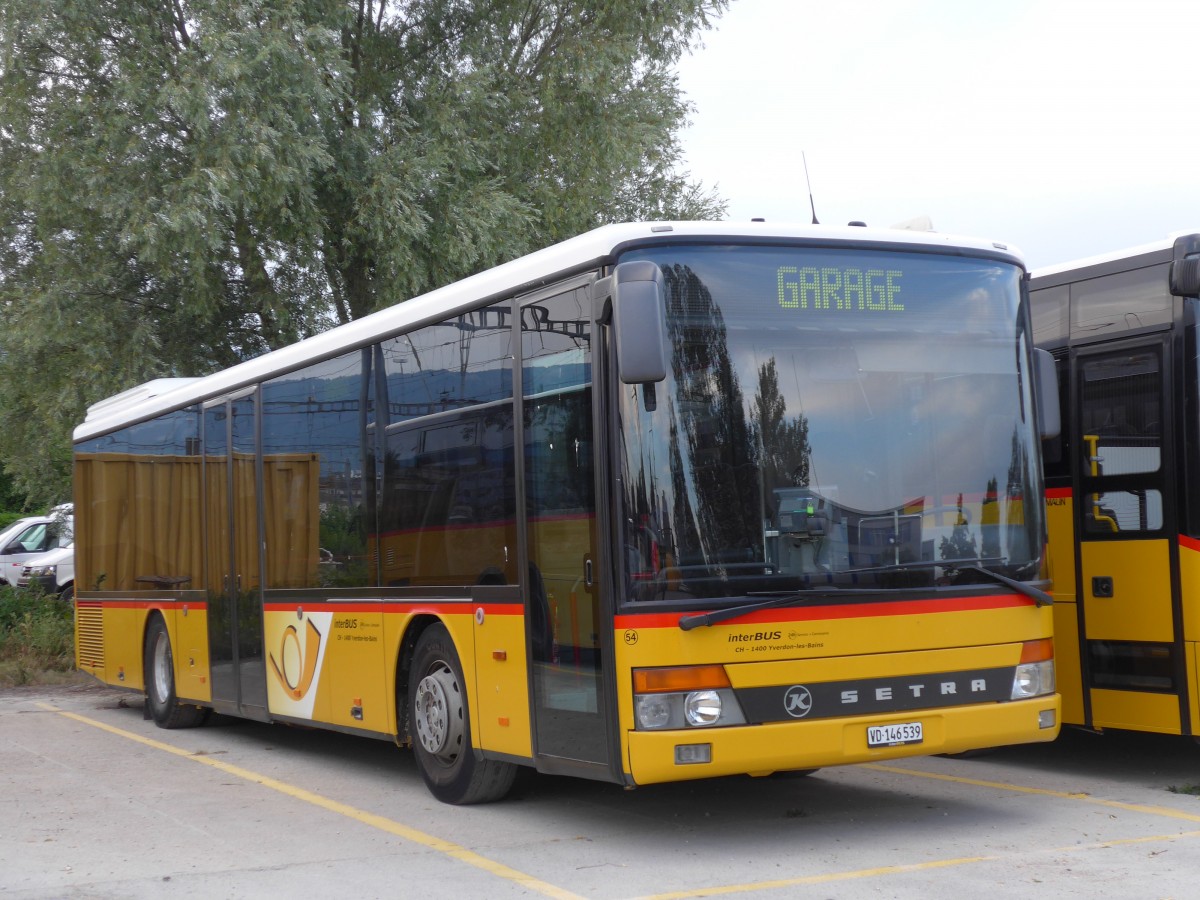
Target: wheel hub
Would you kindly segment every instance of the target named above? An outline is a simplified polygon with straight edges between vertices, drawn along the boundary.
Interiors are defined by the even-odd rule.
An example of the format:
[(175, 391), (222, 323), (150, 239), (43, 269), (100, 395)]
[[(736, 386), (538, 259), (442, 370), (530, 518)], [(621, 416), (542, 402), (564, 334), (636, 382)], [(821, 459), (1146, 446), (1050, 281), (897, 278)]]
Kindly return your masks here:
[(461, 748), (463, 733), (463, 712), (461, 693), (451, 670), (442, 663), (418, 682), (414, 707), (414, 724), (418, 739), (425, 751), (446, 763), (454, 762)]

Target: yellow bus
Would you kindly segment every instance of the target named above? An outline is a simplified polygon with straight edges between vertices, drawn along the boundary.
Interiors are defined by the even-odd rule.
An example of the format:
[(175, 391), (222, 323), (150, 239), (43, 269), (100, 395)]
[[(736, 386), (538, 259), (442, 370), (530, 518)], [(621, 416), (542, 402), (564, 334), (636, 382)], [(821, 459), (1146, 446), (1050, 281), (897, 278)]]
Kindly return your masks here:
[(337, 730), (409, 745), (433, 794), (453, 804), (503, 797), (519, 766), (633, 786), (735, 774), (755, 775), (1055, 738), (1059, 725), (1049, 601), (1039, 584), (1045, 535), (1037, 410), (1057, 403), (1050, 357), (1032, 349), (1022, 259), (1000, 244), (930, 234), (758, 223), (636, 223), (607, 226), (206, 378), (152, 382), (93, 406), (75, 434), (78, 667), (105, 683), (143, 693), (155, 722), (166, 728), (200, 724), (209, 712)]
[(1200, 488), (1189, 475), (1200, 470), (1200, 382), (1197, 367), (1197, 311), (1200, 298), (1200, 234), (1189, 234), (1132, 249), (1039, 270), (1031, 277), (1031, 300), (1036, 344), (1055, 356), (1061, 393), (1062, 433), (1044, 445), (1058, 671), (1064, 721), (1081, 726), (1189, 735), (1200, 734), (1198, 643), (1200, 636)]

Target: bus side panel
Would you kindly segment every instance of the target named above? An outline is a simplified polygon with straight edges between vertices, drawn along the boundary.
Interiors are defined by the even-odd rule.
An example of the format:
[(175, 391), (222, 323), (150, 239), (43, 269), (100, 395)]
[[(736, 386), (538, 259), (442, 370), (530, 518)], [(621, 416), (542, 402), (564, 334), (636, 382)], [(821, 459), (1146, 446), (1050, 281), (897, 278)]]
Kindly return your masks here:
[[(145, 623), (149, 611), (131, 605), (106, 603), (104, 607), (103, 636), (106, 682), (113, 685), (140, 690), (145, 688), (145, 675), (143, 669)], [(173, 625), (172, 616), (166, 615), (169, 633)], [(173, 638), (172, 647), (176, 646)]]
[[(912, 604), (926, 612), (890, 615), (901, 603), (864, 604), (857, 614), (841, 607), (837, 617), (819, 618), (821, 610), (764, 611), (724, 624), (684, 631), (660, 617), (643, 617), (647, 627), (638, 627), (640, 616), (619, 616), (616, 638), (618, 698), (624, 764), (635, 784), (814, 767), (932, 753), (953, 752), (1014, 743), (1049, 741), (1056, 737), (1062, 708), (1057, 693), (1019, 702), (986, 703), (854, 715), (851, 705), (803, 721), (655, 732), (635, 730), (632, 669), (643, 666), (723, 664), (734, 691), (766, 687), (844, 682), (893, 679), (896, 693), (907, 691), (904, 676), (1014, 667), (1020, 660), (1024, 641), (1051, 637), (1052, 610), (1013, 600), (1003, 608), (939, 611), (940, 601)], [(867, 726), (918, 721), (928, 728), (922, 744), (867, 749)], [(676, 745), (712, 744), (712, 763), (683, 765), (675, 760)], [(1054, 711), (1053, 727), (1039, 727), (1039, 714)]]
[(1062, 714), (1064, 724), (1085, 724), (1084, 690), (1082, 676), (1077, 603), (1060, 601), (1056, 596), (1054, 610), (1054, 625), (1055, 669), (1057, 688), (1062, 698)]
[[(526, 670), (523, 609), (519, 604), (472, 603), (455, 605), (452, 611), (431, 609), (450, 633), (462, 668), (465, 686), (468, 693), (472, 744), (476, 750), (527, 758), (531, 757), (531, 734)], [(398, 702), (407, 703), (407, 697), (401, 697)]]
[(1083, 542), (1080, 549), (1083, 573), (1101, 572), (1110, 578), (1115, 590), (1112, 597), (1098, 597), (1090, 593), (1085, 601), (1087, 636), (1089, 640), (1168, 642), (1173, 639), (1174, 624), (1172, 620), (1170, 547), (1167, 540), (1129, 540), (1118, 542)]
[(1188, 702), (1190, 710), (1190, 720), (1193, 724), (1192, 735), (1196, 734), (1196, 723), (1200, 721), (1200, 703), (1197, 696), (1200, 685), (1200, 674), (1197, 667), (1197, 642), (1186, 642), (1184, 646), (1187, 670)]
[(177, 699), (205, 703), (211, 700), (207, 646), (206, 616), (202, 606), (196, 608), (174, 601), (92, 600), (86, 594), (77, 599), (76, 632), (76, 659), (79, 668), (106, 684), (140, 691), (145, 689), (144, 654), (145, 629), (150, 615), (162, 615), (171, 642)]
[[(395, 695), (396, 676), (405, 636), (416, 616), (434, 616), (447, 628), (454, 643), (471, 700), (469, 704), (473, 742), (477, 749), (521, 757), (531, 756), (529, 704), (525, 665), (524, 621), (519, 604), (456, 604), (461, 613), (408, 604), (398, 611), (379, 601), (360, 603), (268, 604), (265, 620), (269, 712), (274, 715), (384, 734), (397, 733), (397, 709), (408, 697)], [(482, 623), (477, 619), (476, 610), (483, 610)]]
[(1084, 724), (1086, 720), (1080, 651), (1080, 642), (1075, 559), (1075, 538), (1072, 493), (1070, 489), (1049, 489), (1046, 493), (1047, 526), (1048, 530), (1047, 571), (1052, 581), (1052, 593), (1054, 597), (1054, 627), (1057, 687), (1062, 699), (1063, 722), (1073, 724)]
[(1099, 728), (1112, 728), (1168, 734), (1182, 734), (1179, 699), (1176, 693), (1162, 694), (1092, 688), (1091, 695), (1094, 713), (1093, 720)]
[(1183, 635), (1185, 654), (1187, 662), (1187, 690), (1193, 734), (1200, 733), (1200, 673), (1197, 669), (1197, 645), (1200, 641), (1200, 542), (1181, 535), (1179, 545), (1180, 571)]
[[(268, 709), (271, 714), (321, 723), (334, 723), (340, 719), (332, 710), (336, 689), (332, 673), (343, 667), (353, 667), (352, 680), (364, 682), (369, 679), (382, 683), (382, 670), (371, 671), (371, 652), (359, 652), (368, 642), (347, 644), (334, 634), (334, 622), (336, 617), (339, 630), (349, 631), (361, 614), (342, 608), (336, 614), (324, 603), (297, 604), (268, 603), (265, 608), (264, 631)], [(355, 721), (356, 727), (367, 728), (367, 723)]]
[(525, 758), (532, 757), (530, 706), (526, 663), (525, 620), (520, 606), (508, 605), (484, 605), (472, 608), (483, 609), (482, 623), (476, 617), (473, 637), (475, 672), (473, 684), (475, 688), (473, 711), (473, 742), (478, 749)]
[(177, 610), (164, 610), (164, 616), (172, 641), (177, 695), (179, 699), (205, 703), (211, 702), (212, 694), (209, 677), (210, 671), (209, 641), (206, 605), (202, 601), (198, 603), (183, 602)]

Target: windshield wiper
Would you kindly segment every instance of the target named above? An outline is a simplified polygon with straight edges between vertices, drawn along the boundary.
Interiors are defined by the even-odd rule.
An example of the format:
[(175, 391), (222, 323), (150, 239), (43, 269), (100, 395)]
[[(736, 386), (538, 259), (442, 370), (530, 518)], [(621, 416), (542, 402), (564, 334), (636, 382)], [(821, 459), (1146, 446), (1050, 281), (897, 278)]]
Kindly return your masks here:
[(1054, 601), (1051, 595), (1030, 584), (1012, 578), (987, 567), (984, 563), (1003, 562), (1002, 558), (963, 558), (945, 560), (901, 563), (889, 565), (848, 570), (838, 574), (856, 574), (898, 572), (939, 568), (976, 572), (994, 582), (1008, 587), (1033, 599), (1038, 606), (1052, 605)]
[[(949, 560), (898, 564), (849, 570), (838, 574), (859, 574), (893, 572), (938, 568), (972, 571), (1033, 599), (1039, 607), (1053, 604), (1053, 597), (1048, 593), (1034, 586), (1009, 577), (986, 567), (981, 559), (955, 559)], [(708, 612), (685, 615), (679, 619), (678, 626), (681, 630), (688, 631), (701, 626), (707, 626), (757, 611), (785, 605), (802, 600), (809, 601), (816, 599), (814, 593), (825, 595), (832, 593), (840, 595), (868, 594), (877, 595), (880, 591), (869, 589), (840, 588), (831, 585), (828, 591), (816, 588), (779, 594), (766, 601), (754, 604), (728, 607)], [(763, 596), (763, 592), (751, 592), (746, 596)]]
[(706, 626), (752, 612), (777, 606), (781, 606), (800, 599), (807, 599), (804, 592), (791, 592), (773, 598), (764, 602), (748, 605), (728, 607), (704, 613), (697, 613), (682, 616), (678, 622), (678, 626), (681, 630), (688, 631), (701, 626)]
[(679, 628), (686, 631), (702, 626), (707, 626), (759, 610), (782, 606), (801, 600), (808, 602), (815, 599), (814, 593), (825, 595), (832, 593), (840, 595), (868, 594), (877, 595), (879, 591), (863, 589), (846, 589), (830, 586), (828, 590), (820, 588), (810, 588), (805, 590), (780, 593), (772, 592), (748, 592), (745, 596), (752, 597), (768, 595), (771, 599), (754, 604), (728, 607), (704, 613), (698, 613), (682, 616), (678, 622)]
[(1012, 578), (980, 565), (968, 565), (958, 567), (981, 574), (997, 583), (1008, 587), (1033, 599), (1038, 607), (1052, 605), (1054, 601), (1052, 595), (1030, 584)]

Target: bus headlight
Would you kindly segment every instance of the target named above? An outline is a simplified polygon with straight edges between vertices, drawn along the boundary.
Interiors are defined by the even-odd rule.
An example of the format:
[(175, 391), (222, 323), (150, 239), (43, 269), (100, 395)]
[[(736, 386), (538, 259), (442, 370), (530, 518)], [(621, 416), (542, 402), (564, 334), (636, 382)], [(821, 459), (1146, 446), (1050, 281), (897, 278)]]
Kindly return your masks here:
[(1054, 661), (1053, 640), (1048, 638), (1024, 642), (1022, 646), (1019, 662), (1015, 669), (1010, 700), (1021, 700), (1054, 693), (1056, 689)]
[(695, 666), (654, 669), (635, 669), (633, 673), (635, 727), (639, 730), (667, 730), (745, 724), (745, 718), (722, 666)]
[(1010, 699), (1015, 700), (1027, 699), (1047, 694), (1052, 694), (1055, 690), (1055, 672), (1053, 659), (1038, 662), (1021, 664), (1016, 667)]
[(712, 690), (689, 692), (684, 699), (684, 712), (688, 724), (695, 726), (706, 726), (715, 724), (721, 718), (723, 703), (719, 692)]
[(645, 730), (649, 730), (665, 728), (670, 724), (671, 716), (671, 707), (669, 695), (660, 694), (636, 696), (637, 728)]

